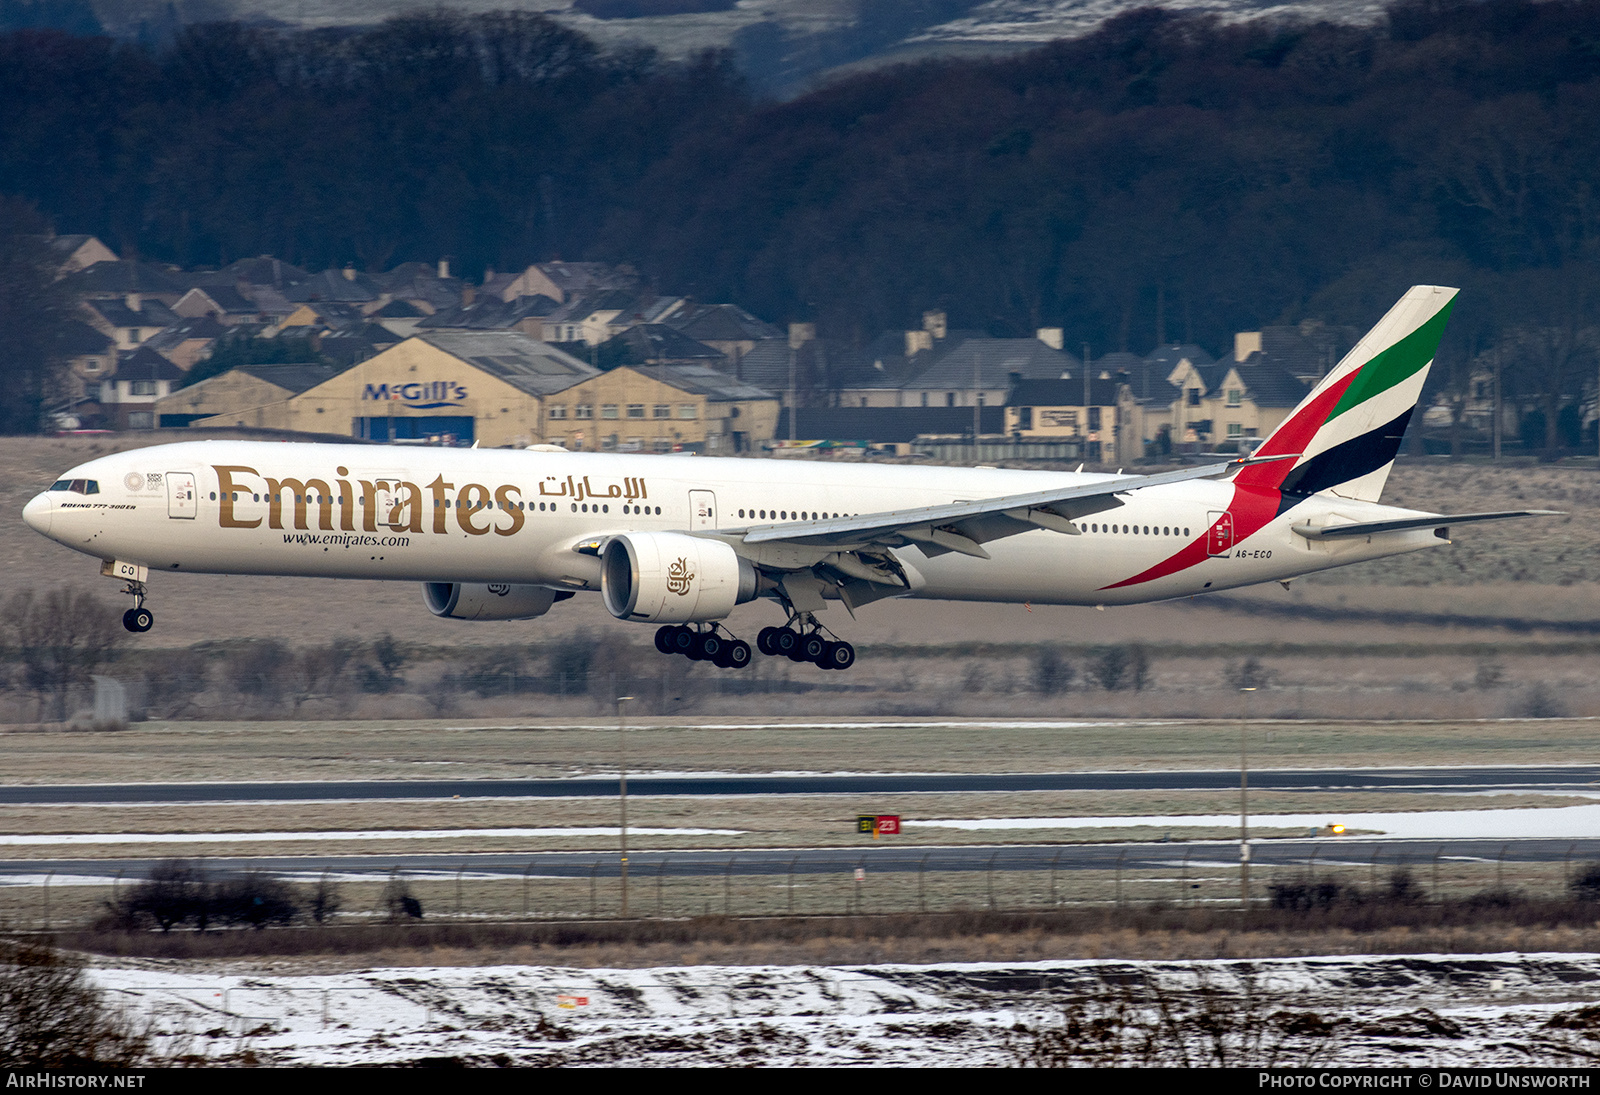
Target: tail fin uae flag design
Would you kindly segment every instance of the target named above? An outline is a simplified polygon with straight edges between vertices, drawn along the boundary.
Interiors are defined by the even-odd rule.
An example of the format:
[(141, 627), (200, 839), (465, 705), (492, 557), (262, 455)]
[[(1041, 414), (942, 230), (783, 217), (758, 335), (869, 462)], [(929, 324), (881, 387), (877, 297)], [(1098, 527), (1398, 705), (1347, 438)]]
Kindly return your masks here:
[(1318, 385), (1256, 452), (1257, 457), (1301, 453), (1300, 459), (1253, 466), (1242, 470), (1235, 480), (1237, 486), (1276, 489), (1288, 495), (1302, 496), (1328, 491), (1350, 499), (1377, 502), (1421, 393), (1455, 298), (1457, 289), (1437, 286), (1414, 286)]
[(1235, 491), (1229, 510), (1197, 539), (1154, 567), (1104, 588), (1112, 589), (1146, 583), (1199, 564), (1208, 558), (1208, 544), (1226, 521), (1224, 533), (1214, 542), (1237, 544), (1308, 496), (1326, 491), (1348, 499), (1377, 502), (1421, 393), (1458, 289), (1444, 287), (1414, 286), (1320, 383), (1258, 449), (1256, 456), (1301, 454), (1297, 458), (1247, 466), (1232, 479)]

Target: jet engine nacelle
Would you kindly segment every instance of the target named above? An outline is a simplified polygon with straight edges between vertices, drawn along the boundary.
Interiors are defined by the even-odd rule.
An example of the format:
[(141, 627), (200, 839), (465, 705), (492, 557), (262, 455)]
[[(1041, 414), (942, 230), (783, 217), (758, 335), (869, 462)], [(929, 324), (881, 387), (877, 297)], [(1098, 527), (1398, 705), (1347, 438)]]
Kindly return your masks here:
[(605, 545), (602, 561), (601, 585), (606, 607), (617, 618), (634, 622), (677, 623), (713, 621), (725, 618), (735, 605), (755, 598), (758, 584), (756, 570), (725, 542), (677, 533), (631, 533), (614, 536)]
[(542, 616), (558, 601), (570, 598), (574, 594), (533, 585), (495, 583), (481, 584), (429, 582), (423, 585), (424, 597), (428, 608), (435, 616), (467, 620), (505, 620), (528, 619)]

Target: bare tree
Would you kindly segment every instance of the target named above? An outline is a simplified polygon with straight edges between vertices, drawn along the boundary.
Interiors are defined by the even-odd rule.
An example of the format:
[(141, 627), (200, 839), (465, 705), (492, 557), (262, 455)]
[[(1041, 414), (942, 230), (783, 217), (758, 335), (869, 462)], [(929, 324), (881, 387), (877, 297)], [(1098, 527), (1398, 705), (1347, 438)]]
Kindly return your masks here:
[(108, 1007), (102, 995), (86, 977), (86, 963), (41, 943), (0, 940), (0, 1067), (11, 1069), (30, 1067), (136, 1066), (154, 1063), (149, 1033), (138, 1030), (126, 1015)]
[(1561, 446), (1559, 418), (1562, 405), (1594, 373), (1596, 356), (1600, 349), (1600, 327), (1594, 320), (1600, 305), (1600, 272), (1593, 263), (1575, 262), (1556, 269), (1524, 271), (1509, 278), (1501, 299), (1505, 311), (1501, 348), (1511, 368), (1511, 379), (1538, 403), (1545, 417), (1545, 452), (1551, 458)]
[(76, 685), (88, 685), (91, 675), (108, 660), (123, 634), (111, 610), (90, 593), (63, 586), (42, 595), (27, 589), (13, 596), (6, 604), (4, 625), (20, 662), (26, 686), (39, 696), (42, 712), (48, 702), (56, 721), (65, 721), (70, 690)]

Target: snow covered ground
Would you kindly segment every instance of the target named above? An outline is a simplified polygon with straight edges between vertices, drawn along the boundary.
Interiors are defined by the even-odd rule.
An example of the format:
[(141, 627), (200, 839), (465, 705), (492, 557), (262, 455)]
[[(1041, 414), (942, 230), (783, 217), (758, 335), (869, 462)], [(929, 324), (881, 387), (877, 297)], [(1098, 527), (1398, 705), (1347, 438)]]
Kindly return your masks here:
[[(1317, 828), (1336, 822), (1351, 830), (1402, 839), (1508, 839), (1548, 837), (1578, 839), (1600, 837), (1600, 804), (1541, 808), (1413, 811), (1409, 812), (1328, 812), (1317, 814), (1251, 814), (1248, 821), (1253, 829)], [(1164, 829), (1237, 825), (1240, 816), (1236, 814), (1102, 817), (1052, 817), (903, 820), (903, 829), (940, 828), (970, 831), (1158, 827)]]
[[(934, 27), (911, 41), (949, 43), (976, 42), (1027, 45), (1087, 33), (1110, 17), (1143, 5), (1142, 0), (992, 0), (973, 9), (966, 17)], [(1270, 0), (1165, 0), (1159, 5), (1170, 10), (1210, 13), (1229, 20), (1269, 16), (1357, 23), (1374, 23), (1382, 14), (1382, 4), (1373, 0), (1290, 0), (1281, 4)]]
[(193, 1048), (221, 1058), (246, 1052), (275, 1064), (380, 1064), (453, 1058), (467, 1064), (564, 1065), (834, 1065), (1009, 1064), (1033, 1042), (1023, 1028), (1050, 1028), (1067, 1002), (1108, 983), (1154, 985), (1182, 1000), (1204, 987), (1239, 992), (1252, 983), (1261, 1015), (1288, 1010), (1327, 1023), (1321, 1064), (1560, 1065), (1600, 1047), (1600, 954), (1501, 955), (1307, 958), (1253, 961), (970, 963), (944, 965), (693, 967), (588, 970), (545, 967), (391, 968), (327, 976), (224, 976), (103, 967), (94, 975), (113, 1000), (156, 1018), (162, 1030), (192, 1034)]

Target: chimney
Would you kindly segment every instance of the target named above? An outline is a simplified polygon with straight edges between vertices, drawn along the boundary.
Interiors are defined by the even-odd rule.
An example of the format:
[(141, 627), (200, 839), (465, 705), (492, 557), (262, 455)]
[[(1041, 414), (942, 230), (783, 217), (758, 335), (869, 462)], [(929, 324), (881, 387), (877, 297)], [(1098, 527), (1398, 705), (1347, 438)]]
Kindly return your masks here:
[(131, 311), (137, 313), (142, 312), (142, 297), (140, 293), (136, 291), (125, 294), (125, 303), (127, 308)]
[(1235, 339), (1234, 359), (1238, 362), (1244, 361), (1253, 353), (1262, 352), (1262, 335), (1260, 331), (1253, 332), (1236, 332)]
[(1061, 351), (1064, 345), (1064, 329), (1059, 327), (1037, 328), (1036, 335), (1037, 339), (1054, 350)]
[(450, 261), (446, 258), (440, 258), (437, 264), (437, 275), (439, 279), (444, 280), (450, 278)]
[(816, 327), (814, 323), (789, 323), (789, 345), (791, 349), (798, 349), (807, 343), (816, 339)]
[(463, 286), (461, 298), (461, 303), (463, 307), (468, 307), (474, 304), (475, 300), (475, 287), (470, 283)]
[(947, 336), (947, 317), (944, 311), (928, 311), (923, 314), (923, 330), (931, 335), (931, 339), (942, 340)]
[(356, 276), (356, 271), (353, 265), (347, 264), (342, 271), (344, 278), (348, 281), (354, 281)]
[(930, 329), (905, 331), (906, 356), (910, 358), (920, 351), (930, 351), (933, 347), (934, 334)]

